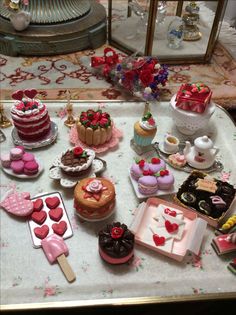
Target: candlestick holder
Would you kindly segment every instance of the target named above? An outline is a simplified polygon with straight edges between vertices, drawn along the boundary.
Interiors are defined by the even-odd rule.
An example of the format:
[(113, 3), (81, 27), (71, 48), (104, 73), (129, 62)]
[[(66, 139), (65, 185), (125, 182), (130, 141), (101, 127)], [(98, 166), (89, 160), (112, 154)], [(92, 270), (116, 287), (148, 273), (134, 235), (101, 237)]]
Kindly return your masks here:
[(0, 105), (0, 128), (6, 128), (12, 126), (12, 122), (6, 117), (3, 105), (1, 103)]
[(69, 91), (67, 91), (67, 103), (66, 108), (67, 114), (67, 118), (64, 123), (64, 125), (65, 125), (70, 128), (74, 125), (76, 121), (73, 115), (73, 105), (71, 103), (71, 95)]

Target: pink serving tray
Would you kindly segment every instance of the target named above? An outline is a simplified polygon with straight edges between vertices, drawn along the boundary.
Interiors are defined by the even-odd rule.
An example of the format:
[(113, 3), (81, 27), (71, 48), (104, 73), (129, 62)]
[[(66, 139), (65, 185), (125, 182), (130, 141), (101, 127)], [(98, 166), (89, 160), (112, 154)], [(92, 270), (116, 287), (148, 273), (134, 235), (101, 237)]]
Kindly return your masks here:
[[(159, 253), (174, 259), (181, 262), (189, 251), (195, 253), (196, 255), (199, 254), (200, 247), (202, 242), (205, 231), (206, 230), (207, 222), (202, 219), (197, 217), (197, 214), (187, 209), (173, 203), (157, 198), (150, 198), (145, 202), (141, 203), (134, 213), (134, 218), (131, 224), (130, 229), (134, 234), (136, 243), (143, 245)], [(162, 249), (161, 246), (156, 246), (150, 235), (151, 232), (149, 227), (153, 222), (153, 218), (157, 212), (157, 208), (159, 205), (163, 205), (166, 207), (174, 208), (181, 211), (183, 214), (183, 219), (185, 223), (185, 226), (182, 238), (179, 240), (174, 239), (172, 248), (171, 252)]]

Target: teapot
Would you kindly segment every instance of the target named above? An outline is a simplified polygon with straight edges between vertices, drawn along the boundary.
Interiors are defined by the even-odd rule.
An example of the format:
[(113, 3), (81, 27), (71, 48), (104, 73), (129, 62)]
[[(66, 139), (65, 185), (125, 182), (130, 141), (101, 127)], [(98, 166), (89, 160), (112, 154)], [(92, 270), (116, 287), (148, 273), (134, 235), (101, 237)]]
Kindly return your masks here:
[(206, 169), (212, 166), (214, 163), (216, 155), (219, 151), (219, 148), (215, 147), (212, 141), (207, 137), (209, 136), (204, 135), (204, 136), (196, 138), (194, 141), (194, 146), (191, 146), (191, 142), (187, 141), (184, 149), (183, 152), (188, 164), (193, 167), (197, 169)]
[(10, 16), (10, 20), (15, 30), (20, 31), (22, 31), (28, 27), (30, 23), (31, 19), (31, 14), (29, 12), (23, 11), (18, 11), (20, 12), (12, 13)]

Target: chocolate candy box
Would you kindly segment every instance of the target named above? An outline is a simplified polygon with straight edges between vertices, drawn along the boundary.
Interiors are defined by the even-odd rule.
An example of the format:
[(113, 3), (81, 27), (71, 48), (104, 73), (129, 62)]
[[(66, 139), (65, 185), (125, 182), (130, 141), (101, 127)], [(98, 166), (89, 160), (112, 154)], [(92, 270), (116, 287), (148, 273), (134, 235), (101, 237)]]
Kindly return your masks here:
[(205, 173), (198, 171), (193, 171), (187, 179), (183, 183), (179, 189), (175, 197), (175, 201), (183, 206), (188, 208), (193, 211), (197, 212), (198, 216), (206, 220), (208, 224), (214, 227), (218, 227), (218, 226), (225, 215), (229, 212), (234, 199), (235, 198), (236, 190), (231, 184), (222, 181), (212, 177)]

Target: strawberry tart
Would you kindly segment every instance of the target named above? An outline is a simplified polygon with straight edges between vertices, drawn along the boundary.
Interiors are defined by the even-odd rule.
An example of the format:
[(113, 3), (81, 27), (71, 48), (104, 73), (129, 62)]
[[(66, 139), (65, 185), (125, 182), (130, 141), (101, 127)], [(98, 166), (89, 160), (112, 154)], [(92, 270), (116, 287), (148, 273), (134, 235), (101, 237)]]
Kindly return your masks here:
[(37, 141), (43, 139), (49, 132), (51, 128), (51, 123), (50, 119), (46, 105), (39, 100), (34, 99), (38, 92), (34, 89), (30, 90), (19, 90), (13, 93), (12, 97), (15, 101), (15, 102), (11, 110), (11, 117), (19, 136), (22, 140), (31, 141)]
[(112, 135), (112, 123), (110, 115), (106, 112), (103, 112), (100, 110), (95, 111), (91, 109), (82, 112), (77, 123), (77, 130), (79, 139), (84, 143), (90, 146), (90, 145), (94, 145), (95, 146), (103, 144), (111, 139)]

